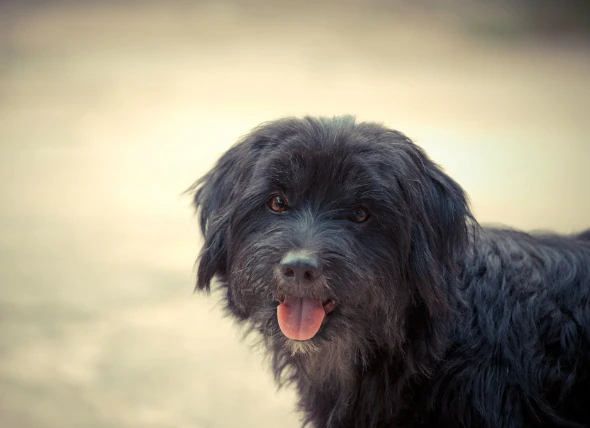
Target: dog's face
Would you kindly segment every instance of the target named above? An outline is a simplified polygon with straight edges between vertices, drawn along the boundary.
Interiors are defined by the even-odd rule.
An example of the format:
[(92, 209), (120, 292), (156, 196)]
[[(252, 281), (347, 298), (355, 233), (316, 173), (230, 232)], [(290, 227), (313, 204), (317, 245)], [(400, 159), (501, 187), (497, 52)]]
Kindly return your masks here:
[(445, 285), (455, 269), (455, 258), (465, 239), (465, 223), (468, 211), (462, 190), (432, 163), (417, 146), (401, 134), (374, 124), (355, 124), (351, 117), (333, 119), (285, 119), (260, 127), (227, 152), (213, 169), (196, 184), (195, 204), (199, 208), (205, 245), (200, 257), (197, 287), (207, 289), (215, 276), (227, 290), (227, 307), (238, 319), (246, 320), (276, 346), (296, 351), (316, 351), (329, 344), (350, 344), (352, 336), (356, 345), (400, 347), (418, 326), (412, 324), (412, 314), (433, 318), (446, 316), (453, 292)]

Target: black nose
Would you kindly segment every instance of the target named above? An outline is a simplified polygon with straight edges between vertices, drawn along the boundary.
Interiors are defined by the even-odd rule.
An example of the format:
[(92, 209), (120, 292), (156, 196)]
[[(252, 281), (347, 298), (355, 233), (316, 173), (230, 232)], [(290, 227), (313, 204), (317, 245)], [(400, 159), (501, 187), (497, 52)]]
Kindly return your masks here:
[(321, 274), (321, 268), (320, 263), (317, 257), (306, 252), (300, 251), (290, 251), (282, 258), (280, 265), (281, 273), (286, 280), (296, 282), (302, 284), (306, 283), (310, 284), (316, 281)]

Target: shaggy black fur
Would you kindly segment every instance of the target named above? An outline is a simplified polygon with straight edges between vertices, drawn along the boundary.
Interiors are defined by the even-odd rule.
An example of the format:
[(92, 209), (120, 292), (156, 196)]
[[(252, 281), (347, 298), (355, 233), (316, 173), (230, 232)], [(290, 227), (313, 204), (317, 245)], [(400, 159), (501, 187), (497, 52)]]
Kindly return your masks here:
[[(421, 149), (400, 133), (372, 123), (357, 123), (350, 117), (323, 119), (283, 119), (259, 127), (228, 151), (214, 168), (193, 187), (205, 243), (198, 265), (198, 289), (208, 290), (215, 276), (225, 291), (229, 313), (261, 334), (272, 356), (276, 380), (292, 381), (298, 390), (305, 421), (315, 427), (590, 427), (590, 232), (573, 237), (531, 235), (510, 230), (481, 228), (471, 216), (462, 188), (433, 163)], [(337, 302), (316, 336), (306, 342), (289, 339), (282, 334), (277, 321), (277, 304), (286, 295), (309, 296)], [(321, 265), (321, 278), (304, 287), (285, 280), (278, 267), (285, 254), (295, 249), (314, 255)], [(276, 213), (269, 208), (269, 200), (278, 195), (288, 207)]]

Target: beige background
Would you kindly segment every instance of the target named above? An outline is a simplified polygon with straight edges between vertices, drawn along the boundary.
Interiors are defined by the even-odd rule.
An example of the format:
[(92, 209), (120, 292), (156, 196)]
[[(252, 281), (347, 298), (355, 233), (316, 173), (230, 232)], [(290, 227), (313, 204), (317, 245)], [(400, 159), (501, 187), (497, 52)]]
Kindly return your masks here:
[(419, 143), (468, 191), (478, 219), (523, 228), (571, 232), (590, 227), (590, 119), (590, 45), (587, 38), (569, 27), (568, 15), (528, 16), (511, 8), (483, 9), (455, 1), (435, 10), (430, 2), (392, 2), (300, 2), (280, 9), (262, 0), (235, 2), (2, 2), (0, 13), (0, 427), (298, 427), (292, 391), (277, 392), (262, 354), (240, 340), (240, 331), (222, 316), (217, 299), (192, 294), (195, 258), (201, 245), (189, 199), (181, 195), (236, 139), (258, 123), (285, 115), (350, 113), (400, 129)]

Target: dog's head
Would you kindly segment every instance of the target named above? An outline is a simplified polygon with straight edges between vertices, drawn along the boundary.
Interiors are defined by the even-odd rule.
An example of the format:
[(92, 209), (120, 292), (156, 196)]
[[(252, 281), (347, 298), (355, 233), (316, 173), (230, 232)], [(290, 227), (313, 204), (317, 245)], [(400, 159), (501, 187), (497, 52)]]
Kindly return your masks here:
[(285, 119), (260, 126), (228, 151), (211, 171), (195, 184), (195, 201), (205, 242), (199, 261), (197, 287), (208, 290), (214, 277), (226, 288), (228, 310), (239, 319), (248, 321), (276, 345), (313, 349), (350, 338), (390, 347), (402, 345), (415, 329), (428, 328), (428, 321), (448, 316), (455, 292), (452, 286), (457, 261), (464, 247), (469, 210), (462, 189), (436, 166), (421, 149), (400, 133), (372, 123), (356, 123), (352, 117), (321, 119), (307, 117), (303, 119)]

